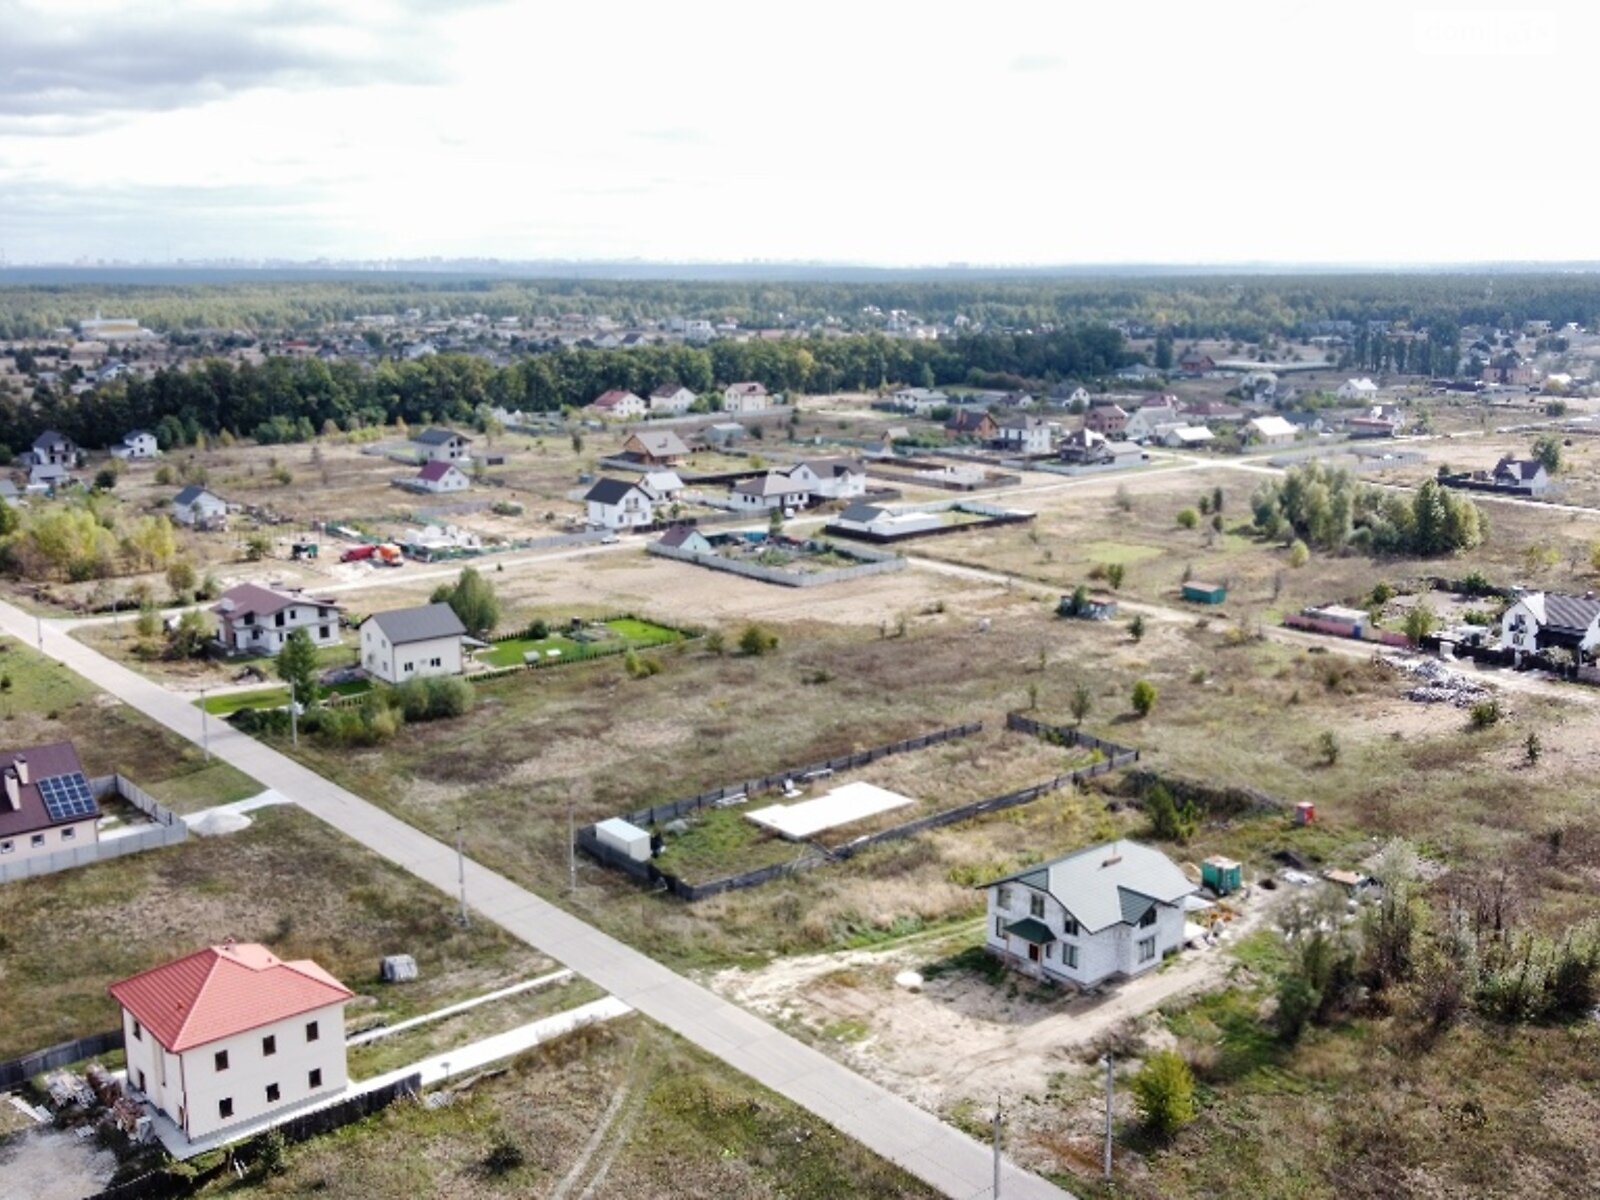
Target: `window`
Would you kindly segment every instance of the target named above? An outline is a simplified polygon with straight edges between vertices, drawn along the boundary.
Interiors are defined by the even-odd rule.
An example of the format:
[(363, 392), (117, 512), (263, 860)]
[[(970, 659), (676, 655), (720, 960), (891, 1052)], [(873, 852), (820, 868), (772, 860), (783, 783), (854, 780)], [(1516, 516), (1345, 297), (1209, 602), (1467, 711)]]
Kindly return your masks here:
[(8, 854), (14, 851), (14, 840), (6, 840), (0, 843), (0, 854)]
[(266, 1084), (266, 1099), (268, 1103), (275, 1103), (279, 1101), (280, 1097), (280, 1086), (276, 1083)]
[(430, 660), (430, 666), (434, 668), (442, 668), (442, 659), (437, 657)]
[(324, 625), (320, 627), (320, 637), (324, 640), (330, 639), (331, 635), (331, 631), (329, 625)]
[(262, 1041), (262, 1051), (264, 1056), (271, 1056), (275, 1054), (276, 1050), (276, 1040), (275, 1035), (266, 1035)]
[(1153, 905), (1140, 919), (1138, 926), (1141, 928), (1147, 928), (1154, 925), (1157, 920), (1157, 911)]
[(136, 1017), (133, 1021), (132, 1029), (135, 1040), (142, 1040), (142, 1025)]
[(219, 1072), (226, 1071), (229, 1067), (229, 1053), (225, 1050), (215, 1052), (214, 1059), (214, 1064), (215, 1070)]
[(141, 1092), (147, 1092), (147, 1079), (146, 1074), (143, 1069), (139, 1069), (137, 1073), (138, 1077), (138, 1090)]
[(231, 1098), (224, 1098), (219, 1101), (219, 1116), (224, 1119), (233, 1117), (233, 1102)]
[(1061, 948), (1063, 966), (1069, 969), (1076, 969), (1078, 965), (1078, 956), (1079, 950), (1077, 946), (1064, 943)]
[(1011, 905), (1011, 901), (1012, 893), (1010, 887), (1002, 886), (998, 889), (997, 898), (997, 907), (1004, 909), (1009, 909)]
[(285, 618), (284, 613), (280, 612), (275, 615), (275, 626), (279, 628), (283, 627), (285, 623)]
[(407, 661), (404, 666), (404, 672), (409, 673), (415, 670), (415, 663)]
[(1068, 915), (1063, 922), (1063, 936), (1079, 936), (1080, 932), (1080, 927), (1076, 919)]
[(1043, 919), (1045, 915), (1045, 898), (1041, 895), (1036, 893), (1031, 895), (1029, 899), (1030, 915), (1034, 918)]
[(312, 1021), (307, 1023), (306, 1028), (306, 1038), (307, 1042), (316, 1042), (319, 1038), (319, 1025), (317, 1021)]
[(999, 939), (1004, 940), (1006, 935), (1005, 932), (1005, 919), (1002, 917), (997, 917), (995, 923), (995, 936)]
[(45, 835), (42, 833), (32, 835), (31, 840), (31, 846), (36, 848), (44, 846), (45, 842)]
[(308, 1087), (314, 1090), (322, 1086), (323, 1073), (321, 1068), (316, 1068), (309, 1071), (308, 1076)]
[(74, 840), (77, 832), (76, 827), (69, 826), (61, 830), (61, 841)]
[(1152, 936), (1139, 941), (1138, 946), (1139, 962), (1146, 962), (1155, 958), (1156, 939)]

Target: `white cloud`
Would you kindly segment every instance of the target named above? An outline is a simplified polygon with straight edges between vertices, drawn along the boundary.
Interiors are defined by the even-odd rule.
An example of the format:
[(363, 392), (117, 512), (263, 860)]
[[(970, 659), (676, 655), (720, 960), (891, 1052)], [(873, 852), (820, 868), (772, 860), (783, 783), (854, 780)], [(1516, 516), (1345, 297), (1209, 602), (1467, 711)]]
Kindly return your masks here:
[[(1600, 240), (1577, 199), (1596, 174), (1581, 140), (1585, 79), (1553, 47), (1585, 45), (1598, 20), (1582, 8), (1520, 16), (1502, 9), (1348, 5), (1334, 13), (1261, 3), (1123, 5), (816, 3), (790, 11), (690, 0), (671, 6), (623, 0), (601, 9), (508, 2), (439, 5), (421, 0), (167, 0), (161, 5), (29, 0), (0, 9), (0, 239), (10, 260), (242, 255), (363, 257), (453, 255), (966, 262), (1436, 261), (1505, 258), (1600, 258)], [(1459, 55), (1498, 28), (1517, 53), (1486, 64)]]

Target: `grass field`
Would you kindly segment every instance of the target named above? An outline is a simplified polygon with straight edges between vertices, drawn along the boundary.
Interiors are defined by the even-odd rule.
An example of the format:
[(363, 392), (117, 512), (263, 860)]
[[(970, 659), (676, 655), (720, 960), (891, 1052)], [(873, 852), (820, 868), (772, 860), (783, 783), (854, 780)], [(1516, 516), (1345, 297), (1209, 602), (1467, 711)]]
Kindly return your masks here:
[[(0, 887), (0, 1006), (8, 1016), (0, 1025), (0, 1059), (116, 1026), (116, 1009), (104, 988), (119, 978), (227, 939), (263, 942), (282, 958), (312, 957), (358, 993), (346, 1012), (352, 1022), (405, 1019), (537, 973), (550, 963), (486, 922), (460, 927), (452, 901), (295, 808), (285, 806), (256, 811), (251, 828), (216, 839), (192, 838), (182, 844)], [(388, 953), (411, 953), (418, 960), (420, 979), (410, 985), (387, 985), (377, 982), (379, 960)]]
[[(642, 1017), (632, 1017), (577, 1032), (518, 1057), (506, 1071), (451, 1090), (451, 1104), (436, 1109), (405, 1101), (332, 1135), (288, 1148), (284, 1173), (246, 1189), (267, 1196), (455, 1197), (461, 1200), (513, 1196), (622, 1196), (645, 1200), (716, 1196), (734, 1200), (930, 1200), (936, 1193), (818, 1120)], [(201, 1191), (201, 1196), (232, 1195), (242, 1188), (227, 1176)]]
[(628, 648), (644, 648), (682, 641), (684, 635), (677, 630), (635, 618), (612, 618), (602, 622), (613, 636), (585, 641), (554, 632), (543, 638), (513, 638), (495, 643), (493, 647), (478, 654), (478, 660), (492, 667), (522, 666), (528, 654), (536, 654), (546, 660), (552, 660), (551, 651), (557, 651), (555, 658), (564, 661), (601, 657)]
[[(226, 716), (245, 709), (264, 709), (285, 707), (290, 699), (287, 687), (245, 691), (207, 697), (203, 703), (207, 711), (213, 715)], [(340, 696), (359, 696), (371, 690), (371, 684), (362, 680), (354, 680), (323, 687), (323, 693)]]
[(87, 681), (16, 641), (0, 641), (0, 738), (8, 748), (70, 739), (91, 776), (120, 773), (180, 813), (244, 798), (262, 791), (260, 784), (218, 759), (206, 763), (202, 750), (97, 690)]

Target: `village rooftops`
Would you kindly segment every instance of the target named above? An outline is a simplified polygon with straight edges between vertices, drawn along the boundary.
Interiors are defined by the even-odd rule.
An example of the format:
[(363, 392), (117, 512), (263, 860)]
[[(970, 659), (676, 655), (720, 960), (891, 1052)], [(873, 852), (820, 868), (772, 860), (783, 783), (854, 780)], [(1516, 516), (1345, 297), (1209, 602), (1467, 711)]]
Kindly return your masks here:
[[(4, 791), (0, 793), (0, 839), (99, 816), (98, 804), (89, 795), (82, 765), (72, 742), (59, 742), (0, 752), (0, 776), (5, 780)], [(11, 799), (13, 777), (16, 783), (15, 808)]]
[(1135, 924), (1156, 903), (1176, 904), (1197, 889), (1177, 866), (1161, 852), (1131, 841), (1119, 840), (1090, 847), (981, 886), (986, 889), (1000, 883), (1016, 882), (1050, 894), (1091, 934), (1119, 923)]
[(227, 944), (209, 948), (112, 984), (107, 991), (171, 1053), (181, 1052), (353, 998), (353, 993), (314, 962), (307, 960), (284, 962), (258, 943)]
[(384, 635), (391, 645), (395, 646), (456, 636), (464, 636), (467, 632), (460, 618), (448, 604), (442, 602), (377, 613), (368, 618)]

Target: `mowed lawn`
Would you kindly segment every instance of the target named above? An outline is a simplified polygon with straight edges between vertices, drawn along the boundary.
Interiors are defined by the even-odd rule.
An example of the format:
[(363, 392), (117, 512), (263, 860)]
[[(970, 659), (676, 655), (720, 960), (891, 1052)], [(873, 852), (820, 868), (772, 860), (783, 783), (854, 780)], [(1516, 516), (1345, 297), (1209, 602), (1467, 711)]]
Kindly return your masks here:
[(684, 640), (685, 634), (678, 630), (636, 618), (625, 617), (606, 620), (602, 623), (614, 636), (586, 642), (555, 630), (543, 638), (515, 638), (501, 641), (478, 655), (479, 661), (491, 667), (521, 666), (530, 654), (536, 654), (544, 661), (570, 661), (599, 657), (628, 650), (668, 644)]
[[(212, 715), (225, 716), (247, 709), (261, 709), (280, 708), (288, 705), (289, 695), (287, 687), (271, 687), (207, 697), (204, 702), (205, 710)], [(353, 680), (322, 687), (323, 693), (342, 696), (359, 696), (371, 690), (371, 684), (362, 680)], [(202, 702), (196, 701), (197, 706)]]
[[(453, 901), (295, 807), (258, 809), (248, 830), (214, 838), (193, 837), (178, 845), (0, 886), (0, 1047), (0, 1060), (117, 1026), (117, 1011), (104, 988), (118, 979), (227, 939), (262, 942), (284, 959), (313, 958), (358, 994), (346, 1015), (362, 1024), (405, 1019), (549, 969), (550, 962), (486, 921), (460, 926)], [(419, 980), (399, 987), (378, 982), (380, 959), (391, 953), (410, 953), (419, 964)]]

